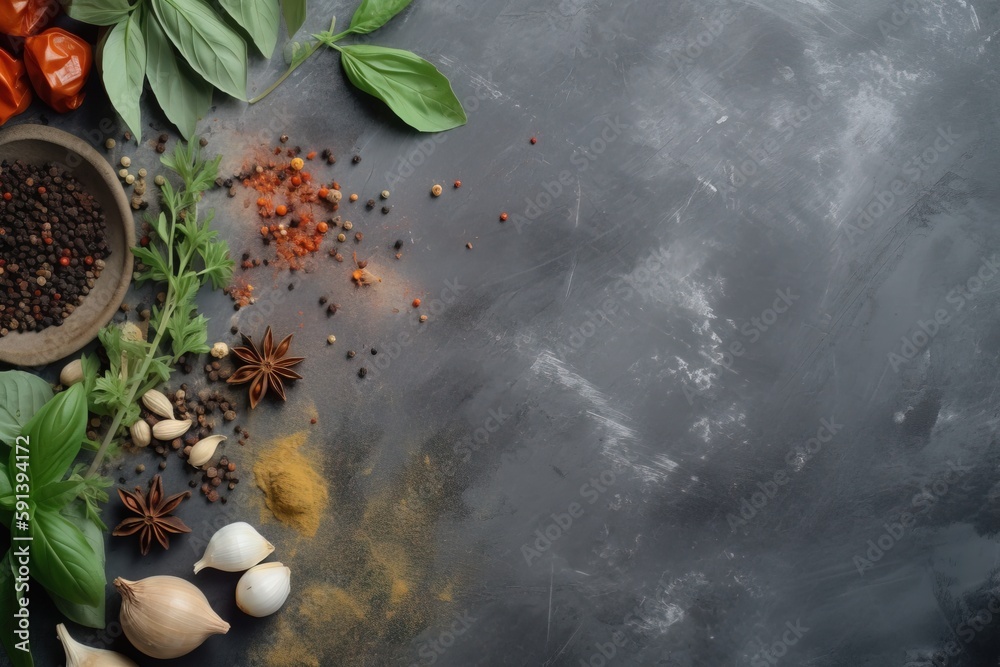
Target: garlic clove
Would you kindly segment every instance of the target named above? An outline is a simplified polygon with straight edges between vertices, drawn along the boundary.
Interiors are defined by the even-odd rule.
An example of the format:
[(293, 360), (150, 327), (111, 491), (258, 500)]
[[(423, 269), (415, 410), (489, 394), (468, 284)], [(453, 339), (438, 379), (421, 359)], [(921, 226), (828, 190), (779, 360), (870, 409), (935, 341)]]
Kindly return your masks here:
[(192, 424), (190, 419), (182, 420), (166, 419), (155, 424), (152, 428), (152, 436), (159, 440), (168, 441), (183, 436), (190, 428)]
[(188, 654), (214, 634), (226, 634), (231, 627), (213, 611), (205, 595), (194, 585), (180, 578), (171, 576), (153, 576), (137, 581), (131, 581), (120, 578), (115, 579), (113, 583), (122, 596), (120, 622), (125, 635), (138, 650), (151, 657), (161, 659), (172, 659)]
[(66, 658), (66, 667), (138, 667), (134, 661), (118, 653), (112, 651), (94, 648), (80, 643), (72, 638), (64, 624), (60, 623), (56, 626), (57, 636), (63, 646)]
[(241, 578), (237, 585), (236, 594), (237, 605), (243, 612), (256, 617), (262, 617), (270, 615), (278, 611), (285, 602), (290, 592), (290, 569), (279, 562), (272, 562), (258, 565), (247, 571)]
[(175, 415), (171, 402), (164, 394), (154, 389), (150, 389), (144, 393), (141, 400), (144, 406), (149, 410), (157, 415), (166, 419), (173, 419)]
[(194, 566), (195, 575), (207, 567), (229, 572), (243, 571), (256, 565), (274, 551), (275, 547), (247, 522), (236, 522), (223, 527), (212, 536), (203, 556)]
[(83, 380), (82, 360), (78, 359), (68, 363), (61, 371), (59, 377), (61, 386), (68, 387)]
[(188, 463), (197, 468), (202, 466), (209, 462), (214, 455), (219, 444), (227, 439), (226, 436), (214, 435), (199, 440), (192, 448), (189, 454)]
[(149, 445), (151, 441), (151, 430), (148, 424), (144, 420), (140, 419), (130, 426), (130, 433), (134, 444), (140, 447), (145, 447)]

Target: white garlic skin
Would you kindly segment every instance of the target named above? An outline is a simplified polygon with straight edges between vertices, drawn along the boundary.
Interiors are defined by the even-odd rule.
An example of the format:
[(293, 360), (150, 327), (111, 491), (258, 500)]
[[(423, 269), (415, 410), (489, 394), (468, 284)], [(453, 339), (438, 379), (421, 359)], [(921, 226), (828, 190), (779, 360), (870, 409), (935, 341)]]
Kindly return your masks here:
[(157, 422), (152, 428), (152, 434), (154, 438), (163, 441), (168, 441), (185, 435), (190, 428), (192, 424), (190, 419), (181, 420), (167, 419)]
[(237, 584), (236, 595), (237, 604), (244, 613), (256, 617), (263, 617), (273, 614), (283, 606), (290, 592), (290, 569), (279, 562), (271, 562), (256, 566), (245, 573)]
[(137, 581), (130, 581), (120, 578), (115, 579), (114, 584), (121, 594), (122, 602), (120, 621), (124, 633), (135, 648), (152, 658), (171, 659), (186, 655), (200, 646), (206, 639), (215, 634), (226, 634), (231, 627), (212, 610), (206, 597), (196, 586), (180, 578), (171, 576), (154, 576)]
[(206, 568), (212, 568), (228, 572), (238, 572), (246, 570), (256, 565), (274, 551), (275, 547), (246, 522), (236, 522), (223, 527), (213, 535), (201, 560), (195, 563), (194, 568), (195, 574)]
[(106, 650), (94, 648), (80, 643), (72, 638), (64, 624), (60, 623), (56, 626), (57, 636), (63, 646), (66, 658), (66, 667), (138, 667), (134, 661), (118, 653)]
[(142, 395), (141, 401), (146, 408), (158, 416), (168, 419), (174, 419), (174, 412), (172, 404), (167, 396), (155, 389), (150, 389)]
[(213, 435), (199, 440), (192, 448), (188, 457), (188, 463), (194, 467), (198, 468), (210, 462), (216, 451), (219, 444), (227, 439), (227, 436)]
[(148, 424), (144, 420), (140, 419), (130, 426), (130, 433), (134, 444), (139, 447), (147, 447), (151, 442), (151, 430)]

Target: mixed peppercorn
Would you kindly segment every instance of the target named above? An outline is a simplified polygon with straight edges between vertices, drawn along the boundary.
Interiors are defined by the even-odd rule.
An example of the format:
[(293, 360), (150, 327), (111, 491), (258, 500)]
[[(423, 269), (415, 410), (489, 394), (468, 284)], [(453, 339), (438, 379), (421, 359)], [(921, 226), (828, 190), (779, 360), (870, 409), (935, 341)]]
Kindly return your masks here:
[(0, 336), (16, 331), (36, 331), (51, 326), (60, 326), (92, 289), (105, 265), (104, 260), (110, 253), (106, 239), (106, 221), (100, 204), (74, 179), (50, 163), (40, 168), (17, 161), (0, 163)]

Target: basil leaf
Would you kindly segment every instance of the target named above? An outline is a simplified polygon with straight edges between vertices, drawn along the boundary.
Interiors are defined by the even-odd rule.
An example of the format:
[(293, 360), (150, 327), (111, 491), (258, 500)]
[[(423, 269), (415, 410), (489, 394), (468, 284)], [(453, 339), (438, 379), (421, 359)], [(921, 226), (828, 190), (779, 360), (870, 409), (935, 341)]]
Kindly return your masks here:
[(126, 0), (69, 0), (68, 4), (64, 1), (66, 14), (76, 20), (93, 25), (108, 26), (117, 24), (128, 16), (134, 7)]
[(34, 663), (29, 652), (16, 647), (19, 639), (14, 633), (17, 628), (17, 621), (14, 614), (20, 607), (19, 601), (22, 596), (16, 591), (11, 549), (0, 560), (0, 640), (13, 667), (33, 667)]
[(81, 384), (77, 384), (56, 396), (42, 407), (24, 427), (22, 435), (28, 438), (28, 442), (19, 449), (12, 446), (8, 466), (11, 473), (24, 468), (25, 459), (17, 459), (27, 451), (27, 467), (33, 489), (39, 489), (52, 482), (61, 480), (79, 452), (86, 431), (87, 411), (87, 400)]
[[(149, 14), (145, 24), (145, 37), (147, 49), (147, 66), (146, 73), (151, 89), (164, 113), (186, 139), (195, 136), (197, 122), (208, 113), (212, 102), (213, 87), (177, 57), (170, 42), (156, 18)], [(162, 230), (157, 226), (158, 235)]]
[(13, 486), (9, 476), (8, 467), (4, 464), (0, 463), (0, 506), (4, 509), (10, 510), (14, 509), (16, 500)]
[(342, 55), (342, 65), (348, 77), (355, 86), (384, 101), (402, 120), (415, 129), (425, 132), (437, 132), (451, 129), (467, 123), (467, 117), (447, 78), (436, 69), (433, 64), (408, 51), (368, 45), (351, 45), (338, 47)]
[(102, 79), (111, 103), (135, 136), (137, 142), (141, 142), (141, 121), (140, 100), (142, 93), (146, 68), (146, 47), (140, 24), (140, 12), (136, 12), (115, 26), (110, 32), (103, 43), (100, 56)]
[(72, 603), (96, 606), (103, 600), (106, 581), (103, 564), (80, 529), (60, 513), (52, 510), (36, 509), (30, 520), (32, 577), (48, 590), (56, 591), (59, 596)]
[[(103, 629), (106, 624), (106, 596), (102, 596), (100, 603), (96, 606), (79, 604), (71, 602), (51, 591), (48, 592), (57, 609), (71, 620), (79, 624), (92, 628)], [(80, 529), (87, 541), (99, 558), (102, 571), (105, 563), (104, 536), (102, 530), (95, 525), (87, 516), (87, 511), (84, 503), (72, 503), (62, 510), (63, 516)]]
[(231, 28), (202, 0), (152, 0), (154, 11), (163, 31), (192, 68), (213, 86), (239, 99), (246, 100), (247, 59), (246, 45), (242, 38)]
[(410, 4), (412, 0), (364, 0), (353, 16), (348, 32), (359, 34), (369, 33), (381, 27)]
[(304, 23), (306, 18), (306, 0), (281, 0), (282, 10), (286, 25), (289, 37), (295, 34), (301, 27)]
[(226, 11), (251, 37), (257, 47), (265, 57), (270, 58), (276, 45), (279, 28), (279, 13), (278, 0), (220, 0), (220, 4)]
[(33, 489), (31, 494), (32, 500), (38, 508), (46, 509), (59, 510), (73, 501), (86, 487), (86, 483), (81, 480), (64, 480), (66, 481), (53, 482), (37, 489)]
[(12, 445), (24, 426), (44, 404), (54, 396), (50, 385), (39, 377), (23, 371), (0, 372), (0, 441)]

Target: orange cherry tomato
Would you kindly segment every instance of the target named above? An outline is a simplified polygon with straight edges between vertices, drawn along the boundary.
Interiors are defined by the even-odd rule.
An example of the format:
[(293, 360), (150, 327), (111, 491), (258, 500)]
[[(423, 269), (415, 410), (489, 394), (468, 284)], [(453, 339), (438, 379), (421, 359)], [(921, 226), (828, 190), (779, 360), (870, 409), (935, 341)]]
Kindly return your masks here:
[(53, 18), (60, 13), (60, 3), (49, 0), (7, 0), (0, 4), (0, 33), (21, 37), (26, 37), (34, 34), (41, 30)]
[(34, 36), (27, 37), (25, 43), (24, 60), (29, 77), (38, 96), (57, 112), (66, 112), (79, 108), (85, 97), (84, 89), (92, 64), (92, 53), (90, 45), (78, 37), (60, 28), (52, 28)]
[[(25, 67), (21, 62), (10, 56), (7, 52), (0, 49), (0, 124), (23, 112), (31, 102), (32, 94)], [(9, 193), (5, 193), (5, 199), (10, 199)]]

